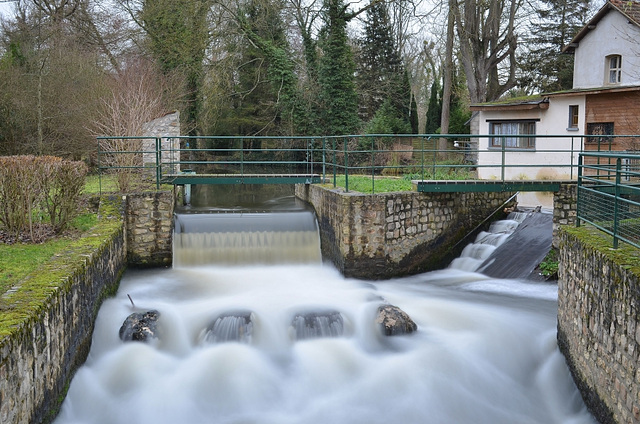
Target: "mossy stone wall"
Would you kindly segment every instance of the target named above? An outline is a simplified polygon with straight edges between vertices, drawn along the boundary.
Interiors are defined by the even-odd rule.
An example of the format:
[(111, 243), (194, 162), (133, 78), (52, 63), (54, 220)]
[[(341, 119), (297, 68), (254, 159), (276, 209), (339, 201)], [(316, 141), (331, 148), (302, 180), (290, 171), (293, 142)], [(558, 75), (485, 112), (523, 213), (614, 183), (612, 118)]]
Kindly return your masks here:
[(89, 352), (95, 319), (102, 299), (116, 292), (120, 277), (126, 266), (126, 255), (122, 212), (124, 208), (117, 204), (121, 199), (117, 199), (115, 204), (101, 210), (102, 216), (100, 222), (89, 235), (74, 243), (66, 252), (55, 257), (9, 292), (2, 296), (3, 309), (0, 313), (0, 423), (31, 424), (48, 423), (53, 419), (74, 372), (85, 360)]
[(640, 250), (625, 245), (616, 250), (611, 249), (611, 238), (591, 227), (562, 227), (559, 232), (560, 250), (558, 292), (558, 344), (568, 363), (574, 378), (588, 407), (600, 423), (640, 423)]

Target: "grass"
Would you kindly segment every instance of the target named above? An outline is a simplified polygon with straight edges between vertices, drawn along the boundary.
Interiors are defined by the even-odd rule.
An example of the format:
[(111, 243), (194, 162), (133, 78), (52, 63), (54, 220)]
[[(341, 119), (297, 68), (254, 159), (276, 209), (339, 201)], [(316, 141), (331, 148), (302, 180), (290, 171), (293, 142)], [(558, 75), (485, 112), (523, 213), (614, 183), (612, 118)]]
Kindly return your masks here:
[[(423, 177), (421, 173), (406, 174), (400, 177), (373, 177), (370, 175), (349, 175), (348, 181), (349, 185), (349, 191), (354, 191), (366, 194), (407, 191), (415, 191), (411, 180), (421, 180)], [(429, 180), (468, 180), (474, 178), (474, 174), (465, 168), (436, 168), (435, 175), (425, 169), (424, 179)], [(344, 175), (338, 175), (336, 178), (336, 186), (346, 189), (346, 179)], [(333, 188), (333, 176), (328, 176), (330, 182), (321, 186), (328, 188)]]
[[(354, 191), (367, 194), (387, 192), (408, 191), (414, 190), (413, 189), (411, 181), (406, 179), (400, 178), (384, 177), (380, 178), (376, 177), (372, 182), (372, 176), (356, 175), (350, 175), (348, 180), (349, 186), (349, 191)], [(346, 188), (346, 178), (343, 176), (336, 176), (336, 186), (343, 188)], [(330, 178), (331, 182), (323, 185), (324, 187), (331, 188), (333, 187), (333, 178)]]
[[(48, 261), (54, 254), (67, 248), (77, 237), (66, 236), (49, 240), (41, 244), (19, 243), (10, 245), (4, 244), (0, 244), (0, 294), (4, 293), (44, 263)], [(82, 233), (87, 231), (96, 225), (98, 221), (96, 214), (86, 213), (75, 218), (72, 224), (72, 232), (76, 234)]]

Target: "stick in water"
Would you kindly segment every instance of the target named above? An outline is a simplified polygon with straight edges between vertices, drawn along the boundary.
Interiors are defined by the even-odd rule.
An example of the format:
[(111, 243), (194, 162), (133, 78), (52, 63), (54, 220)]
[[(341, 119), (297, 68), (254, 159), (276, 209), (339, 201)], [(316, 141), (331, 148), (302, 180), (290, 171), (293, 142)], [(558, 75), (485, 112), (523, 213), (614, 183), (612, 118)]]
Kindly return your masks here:
[(128, 293), (127, 296), (129, 299), (132, 305), (132, 307), (136, 308), (135, 307), (135, 305), (130, 295)]

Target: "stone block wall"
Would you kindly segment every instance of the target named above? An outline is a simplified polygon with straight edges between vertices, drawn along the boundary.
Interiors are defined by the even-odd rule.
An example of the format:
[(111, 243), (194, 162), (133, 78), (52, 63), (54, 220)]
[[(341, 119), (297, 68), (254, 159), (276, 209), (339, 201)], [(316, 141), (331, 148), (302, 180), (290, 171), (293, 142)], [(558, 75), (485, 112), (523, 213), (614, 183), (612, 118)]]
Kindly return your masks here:
[(566, 225), (575, 225), (577, 214), (577, 184), (564, 183), (560, 185), (560, 190), (554, 193), (553, 202), (553, 234), (552, 243), (555, 248), (559, 248), (559, 237), (558, 233), (561, 226)]
[(624, 424), (640, 423), (640, 279), (638, 275), (640, 270), (636, 264), (638, 253), (636, 248), (628, 251), (610, 249), (610, 239), (602, 243), (602, 234), (592, 228), (563, 228), (559, 231), (560, 259), (558, 290), (558, 344), (568, 363), (577, 384), (588, 407), (601, 424), (613, 423)]
[(126, 234), (128, 257), (128, 263), (133, 266), (143, 267), (170, 266), (172, 262), (172, 245), (173, 215), (175, 198), (173, 191), (160, 191), (126, 195)]
[(0, 297), (2, 308), (0, 315), (0, 422), (8, 424), (31, 424), (48, 423), (53, 419), (73, 373), (85, 361), (90, 347), (95, 318), (103, 298), (115, 292), (126, 265), (124, 230), (121, 213), (111, 219), (106, 218), (94, 229), (92, 234), (75, 243), (62, 255), (55, 257), (34, 274)]
[(485, 219), (496, 212), (494, 219), (505, 217), (500, 208), (514, 193), (426, 193), (404, 192), (369, 195), (331, 190), (315, 185), (297, 185), (296, 196), (312, 205), (315, 210), (319, 224), (323, 258), (332, 262), (346, 276), (359, 278), (380, 279), (418, 273), (444, 267), (457, 256), (466, 243), (455, 244), (460, 240), (474, 232)]
[[(171, 170), (167, 169), (163, 169), (163, 173), (178, 173), (180, 170), (178, 163), (180, 159), (179, 152), (175, 150), (180, 149), (179, 140), (173, 137), (180, 137), (180, 116), (178, 111), (170, 113), (144, 124), (143, 135), (147, 137), (159, 137), (163, 153), (161, 159), (162, 163), (174, 163)], [(147, 139), (143, 141), (143, 165), (156, 165), (156, 149), (155, 140), (151, 139)]]

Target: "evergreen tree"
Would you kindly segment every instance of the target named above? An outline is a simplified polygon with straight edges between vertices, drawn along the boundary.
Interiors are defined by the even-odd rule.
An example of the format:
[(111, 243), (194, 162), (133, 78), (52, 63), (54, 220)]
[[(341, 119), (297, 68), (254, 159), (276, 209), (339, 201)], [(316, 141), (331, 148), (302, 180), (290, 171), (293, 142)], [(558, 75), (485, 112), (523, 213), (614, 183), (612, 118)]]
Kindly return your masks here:
[(522, 61), (522, 78), (521, 85), (529, 87), (536, 91), (549, 92), (571, 89), (573, 81), (573, 56), (561, 53), (562, 47), (566, 46), (588, 19), (589, 5), (590, 0), (541, 0), (536, 11), (538, 18), (537, 22), (532, 23), (532, 34), (528, 41), (531, 48)]
[(143, 0), (138, 22), (144, 30), (148, 36), (149, 46), (154, 58), (166, 74), (178, 72), (184, 76), (186, 97), (185, 112), (181, 115), (186, 118), (187, 129), (190, 135), (197, 135), (200, 131), (198, 120), (201, 107), (201, 91), (204, 75), (203, 63), (207, 46), (209, 41), (208, 12), (210, 5), (208, 0)]
[(343, 0), (324, 0), (324, 12), (325, 24), (322, 35), (321, 46), (323, 53), (319, 61), (318, 72), (319, 98), (322, 110), (321, 115), (322, 126), (321, 131), (328, 135), (351, 134), (357, 132), (359, 125), (357, 109), (358, 105), (354, 79), (355, 66), (346, 30), (347, 21), (351, 18), (346, 12), (346, 6)]
[(400, 119), (406, 123), (402, 127), (412, 132), (411, 118), (416, 116), (412, 113), (411, 92), (408, 76), (403, 64), (393, 36), (393, 27), (388, 13), (387, 6), (383, 1), (373, 4), (367, 11), (365, 19), (364, 36), (359, 42), (360, 52), (357, 71), (357, 82), (360, 99), (359, 104), (359, 116), (365, 122), (370, 120), (375, 116), (380, 119), (379, 112), (383, 104), (388, 103), (384, 109), (385, 113), (391, 113), (390, 120)]
[(440, 93), (441, 89), (438, 80), (435, 78), (431, 86), (426, 119), (425, 134), (437, 134), (440, 126), (442, 111), (442, 101)]

